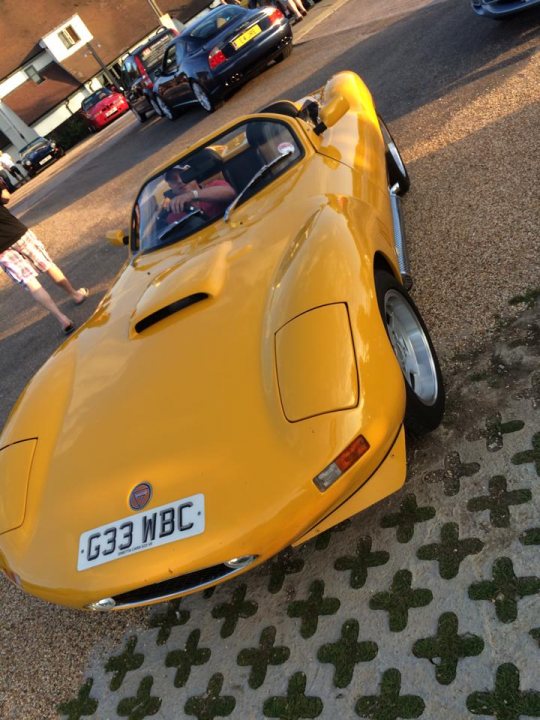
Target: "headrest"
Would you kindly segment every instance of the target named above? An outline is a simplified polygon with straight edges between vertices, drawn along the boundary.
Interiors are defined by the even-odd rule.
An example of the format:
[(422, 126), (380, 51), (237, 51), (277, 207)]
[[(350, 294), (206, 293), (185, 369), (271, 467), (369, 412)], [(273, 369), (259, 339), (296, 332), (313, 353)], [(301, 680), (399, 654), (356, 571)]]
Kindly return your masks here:
[(268, 126), (267, 122), (257, 121), (251, 121), (246, 128), (246, 138), (249, 144), (253, 147), (257, 147), (264, 144), (269, 141)]
[(222, 161), (220, 156), (216, 151), (209, 148), (203, 148), (190, 156), (188, 162), (184, 163), (180, 163), (176, 166), (179, 170), (183, 181), (186, 184), (194, 180), (203, 181), (216, 174), (222, 170)]

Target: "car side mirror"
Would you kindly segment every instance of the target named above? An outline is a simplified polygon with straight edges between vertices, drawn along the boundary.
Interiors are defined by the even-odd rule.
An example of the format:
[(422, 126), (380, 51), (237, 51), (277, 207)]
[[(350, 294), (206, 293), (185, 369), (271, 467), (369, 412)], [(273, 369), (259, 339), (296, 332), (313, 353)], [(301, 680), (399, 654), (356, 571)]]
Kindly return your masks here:
[(334, 126), (347, 112), (350, 108), (350, 103), (344, 96), (339, 95), (320, 108), (320, 122), (324, 125), (324, 129)]
[(121, 247), (127, 245), (129, 241), (129, 237), (127, 231), (122, 229), (117, 229), (106, 232), (106, 238), (112, 245)]

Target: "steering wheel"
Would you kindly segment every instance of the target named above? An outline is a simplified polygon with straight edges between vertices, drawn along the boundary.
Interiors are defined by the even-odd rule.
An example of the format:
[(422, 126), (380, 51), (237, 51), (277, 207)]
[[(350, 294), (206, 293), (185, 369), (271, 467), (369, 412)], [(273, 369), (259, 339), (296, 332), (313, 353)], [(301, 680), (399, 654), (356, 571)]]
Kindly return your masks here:
[(201, 209), (189, 204), (184, 205), (186, 214), (181, 218), (170, 223), (168, 223), (164, 230), (159, 234), (157, 239), (160, 244), (162, 242), (180, 226), (191, 220), (196, 219), (201, 223), (201, 228), (209, 218)]

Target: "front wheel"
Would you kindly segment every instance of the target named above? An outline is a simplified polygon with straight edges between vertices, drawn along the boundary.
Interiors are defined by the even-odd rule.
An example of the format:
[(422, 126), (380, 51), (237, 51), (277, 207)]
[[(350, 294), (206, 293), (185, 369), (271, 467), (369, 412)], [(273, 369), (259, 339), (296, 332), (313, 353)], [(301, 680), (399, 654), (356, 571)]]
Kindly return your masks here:
[(414, 303), (404, 288), (389, 272), (377, 271), (375, 277), (378, 305), (393, 350), (404, 376), (406, 391), (405, 427), (414, 435), (420, 436), (435, 429), (441, 423), (444, 412), (445, 396), (442, 374), (436, 353), (424, 322)]
[(191, 86), (193, 93), (196, 99), (201, 106), (206, 112), (210, 113), (214, 111), (215, 105), (209, 96), (203, 88), (196, 81), (192, 81)]
[(398, 195), (403, 195), (410, 189), (410, 178), (400, 153), (392, 136), (382, 117), (379, 114), (378, 118), (385, 145), (385, 150), (388, 179), (391, 188), (397, 183), (399, 187)]

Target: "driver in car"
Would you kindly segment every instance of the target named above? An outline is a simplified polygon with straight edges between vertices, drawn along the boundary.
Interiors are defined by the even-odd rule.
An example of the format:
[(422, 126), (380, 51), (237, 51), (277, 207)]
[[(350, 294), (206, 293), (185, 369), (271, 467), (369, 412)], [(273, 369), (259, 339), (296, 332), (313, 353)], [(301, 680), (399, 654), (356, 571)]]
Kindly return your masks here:
[(182, 166), (174, 166), (165, 173), (165, 179), (171, 189), (166, 191), (161, 210), (167, 212), (166, 221), (168, 224), (184, 218), (186, 206), (192, 206), (201, 210), (204, 215), (210, 219), (214, 219), (222, 215), (226, 207), (236, 196), (236, 192), (228, 182), (221, 178), (210, 179), (199, 183), (197, 180), (185, 183), (181, 173), (187, 169)]

